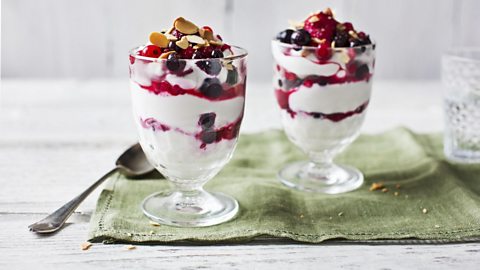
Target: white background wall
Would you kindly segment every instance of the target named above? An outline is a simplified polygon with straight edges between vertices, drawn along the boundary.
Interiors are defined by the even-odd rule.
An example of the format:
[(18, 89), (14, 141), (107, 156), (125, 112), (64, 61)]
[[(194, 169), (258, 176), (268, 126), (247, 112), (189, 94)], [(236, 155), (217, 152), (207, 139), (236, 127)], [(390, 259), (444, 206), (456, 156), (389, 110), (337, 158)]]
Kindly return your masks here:
[(139, 0), (1, 0), (1, 65), (3, 78), (20, 77), (53, 78), (127, 77), (128, 50), (137, 45), (144, 43), (149, 32), (167, 27), (176, 16), (183, 16), (201, 25), (210, 25), (228, 41), (247, 48), (250, 52), (249, 80), (270, 80), (272, 62), (270, 54), (270, 39), (279, 31), (288, 26), (287, 19), (303, 19), (309, 12), (331, 6), (340, 20), (353, 22), (356, 27), (369, 33), (378, 42), (376, 77), (384, 79), (438, 79), (441, 52), (454, 45), (480, 45), (480, 1), (476, 0), (267, 0)]

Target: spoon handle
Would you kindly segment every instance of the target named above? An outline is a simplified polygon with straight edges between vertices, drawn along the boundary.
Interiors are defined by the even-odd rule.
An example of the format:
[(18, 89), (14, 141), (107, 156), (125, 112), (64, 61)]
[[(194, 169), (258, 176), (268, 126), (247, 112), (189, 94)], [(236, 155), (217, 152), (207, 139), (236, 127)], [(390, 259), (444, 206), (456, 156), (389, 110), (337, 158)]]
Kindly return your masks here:
[(83, 192), (67, 203), (48, 216), (41, 220), (29, 226), (30, 230), (37, 233), (51, 233), (59, 230), (70, 216), (77, 208), (88, 196), (93, 191), (101, 184), (111, 175), (116, 172), (119, 168), (114, 168), (103, 176), (89, 187)]

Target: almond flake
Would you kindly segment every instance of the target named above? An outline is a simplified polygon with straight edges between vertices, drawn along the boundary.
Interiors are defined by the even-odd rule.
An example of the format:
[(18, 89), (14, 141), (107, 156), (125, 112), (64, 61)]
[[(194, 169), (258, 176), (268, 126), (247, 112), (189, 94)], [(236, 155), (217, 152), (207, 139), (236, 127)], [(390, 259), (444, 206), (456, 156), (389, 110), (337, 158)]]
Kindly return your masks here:
[(372, 183), (369, 189), (371, 191), (378, 190), (384, 188), (384, 186), (383, 182), (377, 182), (375, 183), (376, 182)]
[(149, 41), (153, 44), (161, 48), (166, 48), (168, 45), (169, 41), (164, 34), (157, 32), (151, 32), (149, 36)]
[(189, 45), (189, 43), (186, 37), (187, 36), (183, 36), (178, 42), (177, 40), (175, 44), (182, 49), (186, 49)]
[(357, 34), (357, 33), (352, 30), (351, 29), (348, 33), (349, 35), (356, 39), (358, 39), (359, 38)]
[(423, 208), (422, 211), (423, 214), (427, 214), (428, 210), (425, 208)]
[(311, 39), (318, 44), (322, 44), (326, 42), (326, 39), (320, 39), (315, 37)]
[(215, 40), (214, 36), (212, 31), (205, 29), (201, 28), (201, 32), (199, 29), (200, 36), (205, 39), (209, 41), (211, 40)]
[(149, 224), (156, 227), (160, 226), (162, 225), (158, 223), (153, 221), (149, 221)]
[(169, 41), (177, 41), (178, 39), (177, 37), (171, 34), (166, 33), (165, 36)]
[(325, 15), (333, 16), (333, 13), (331, 9), (330, 8), (326, 8), (323, 13), (327, 14)]
[(175, 53), (175, 51), (167, 51), (169, 52), (162, 53), (158, 59), (167, 59), (169, 55)]
[(311, 23), (314, 23), (320, 20), (319, 19), (317, 16), (313, 16), (311, 17), (307, 20)]
[(399, 192), (394, 192), (394, 196), (398, 196), (399, 194)]
[(205, 40), (201, 37), (196, 35), (187, 35), (186, 38), (190, 43), (199, 44), (205, 44)]
[(223, 42), (219, 40), (210, 40), (210, 42), (209, 43), (213, 45), (218, 45), (219, 46), (223, 45)]
[(288, 22), (292, 28), (296, 29), (300, 29), (304, 27), (304, 22), (300, 22), (292, 20), (288, 20)]
[(81, 244), (81, 249), (84, 250), (88, 250), (92, 245), (93, 244), (89, 242), (85, 242)]
[(136, 249), (136, 246), (130, 245), (128, 245), (124, 247), (128, 250), (132, 250)]
[(187, 34), (194, 34), (198, 32), (198, 27), (194, 24), (191, 22), (183, 18), (184, 17), (180, 17), (175, 20), (174, 25), (175, 28), (182, 33)]

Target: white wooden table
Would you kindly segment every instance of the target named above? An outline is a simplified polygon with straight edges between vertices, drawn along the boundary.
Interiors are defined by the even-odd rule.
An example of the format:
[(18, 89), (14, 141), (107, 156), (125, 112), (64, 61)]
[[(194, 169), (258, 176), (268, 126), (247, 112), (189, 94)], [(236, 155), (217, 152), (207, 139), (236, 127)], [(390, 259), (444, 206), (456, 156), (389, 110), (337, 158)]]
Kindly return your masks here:
[[(86, 240), (89, 221), (100, 189), (85, 201), (71, 218), (67, 227), (56, 235), (46, 237), (35, 235), (27, 230), (27, 225), (38, 220), (76, 195), (113, 166), (114, 160), (128, 146), (137, 139), (130, 110), (127, 80), (62, 81), (54, 80), (2, 80), (0, 118), (0, 269), (21, 269), (33, 267), (43, 269), (119, 269), (128, 267), (134, 269), (160, 268), (165, 269), (177, 268), (186, 269), (204, 268), (221, 269), (316, 269), (320, 268), (371, 269), (439, 269), (448, 268), (479, 269), (480, 261), (480, 243), (437, 245), (379, 245), (328, 243), (317, 245), (265, 243), (256, 243), (241, 245), (196, 246), (139, 246), (134, 250), (126, 250), (125, 246), (94, 244), (88, 252), (80, 250), (80, 244)], [(423, 82), (379, 81), (374, 83), (374, 93), (363, 132), (378, 132), (403, 124), (419, 132), (438, 131), (442, 130), (441, 87), (439, 82)], [(253, 132), (280, 127), (269, 84), (249, 84), (246, 113), (242, 132)]]

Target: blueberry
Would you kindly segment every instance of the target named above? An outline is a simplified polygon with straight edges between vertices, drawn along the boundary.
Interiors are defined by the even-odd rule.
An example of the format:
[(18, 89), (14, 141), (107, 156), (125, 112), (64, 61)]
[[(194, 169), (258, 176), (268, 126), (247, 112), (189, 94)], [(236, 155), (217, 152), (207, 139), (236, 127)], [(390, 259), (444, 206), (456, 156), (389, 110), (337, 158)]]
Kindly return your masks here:
[(203, 61), (198, 61), (196, 64), (199, 68), (205, 72), (210, 75), (218, 75), (220, 72), (222, 68), (222, 66), (219, 61), (211, 60), (207, 60)]
[(227, 83), (230, 85), (235, 85), (238, 81), (238, 72), (236, 68), (234, 66), (232, 70), (228, 70), (226, 82)]
[(202, 94), (209, 98), (218, 98), (222, 93), (223, 89), (221, 85), (219, 80), (216, 78), (206, 78), (199, 89)]
[(170, 71), (174, 72), (179, 70), (181, 65), (180, 66), (180, 61), (179, 61), (176, 53), (173, 53), (169, 55), (166, 62), (166, 66)]
[(198, 50), (197, 50), (193, 53), (192, 58), (193, 59), (200, 59), (204, 58), (202, 51)]
[(293, 32), (295, 32), (291, 29), (287, 29), (287, 30), (282, 31), (277, 34), (276, 39), (280, 41), (280, 42), (287, 43), (291, 43), (291, 38)]
[(199, 119), (198, 123), (202, 128), (204, 130), (209, 129), (213, 127), (215, 121), (216, 115), (215, 113), (211, 112), (212, 113), (207, 113), (201, 114)]
[(339, 31), (341, 32), (337, 32), (334, 38), (335, 43), (335, 47), (349, 47), (350, 44), (349, 39), (349, 35), (348, 33), (344, 31)]
[(303, 29), (299, 29), (291, 34), (291, 42), (295, 44), (300, 46), (304, 46), (311, 42), (311, 37), (309, 33), (309, 32)]
[(355, 77), (360, 80), (365, 78), (369, 73), (369, 69), (367, 64), (365, 64), (358, 66), (355, 73)]
[(206, 144), (210, 144), (216, 141), (217, 135), (217, 133), (215, 131), (211, 130), (205, 130), (207, 131), (202, 131), (200, 134), (200, 138), (202, 142)]
[(214, 49), (211, 54), (211, 57), (214, 58), (223, 58), (224, 56), (223, 52), (222, 51), (218, 49)]
[(168, 46), (167, 46), (170, 50), (178, 52), (182, 49), (181, 48), (177, 46), (175, 42), (174, 41), (170, 41), (168, 44)]

